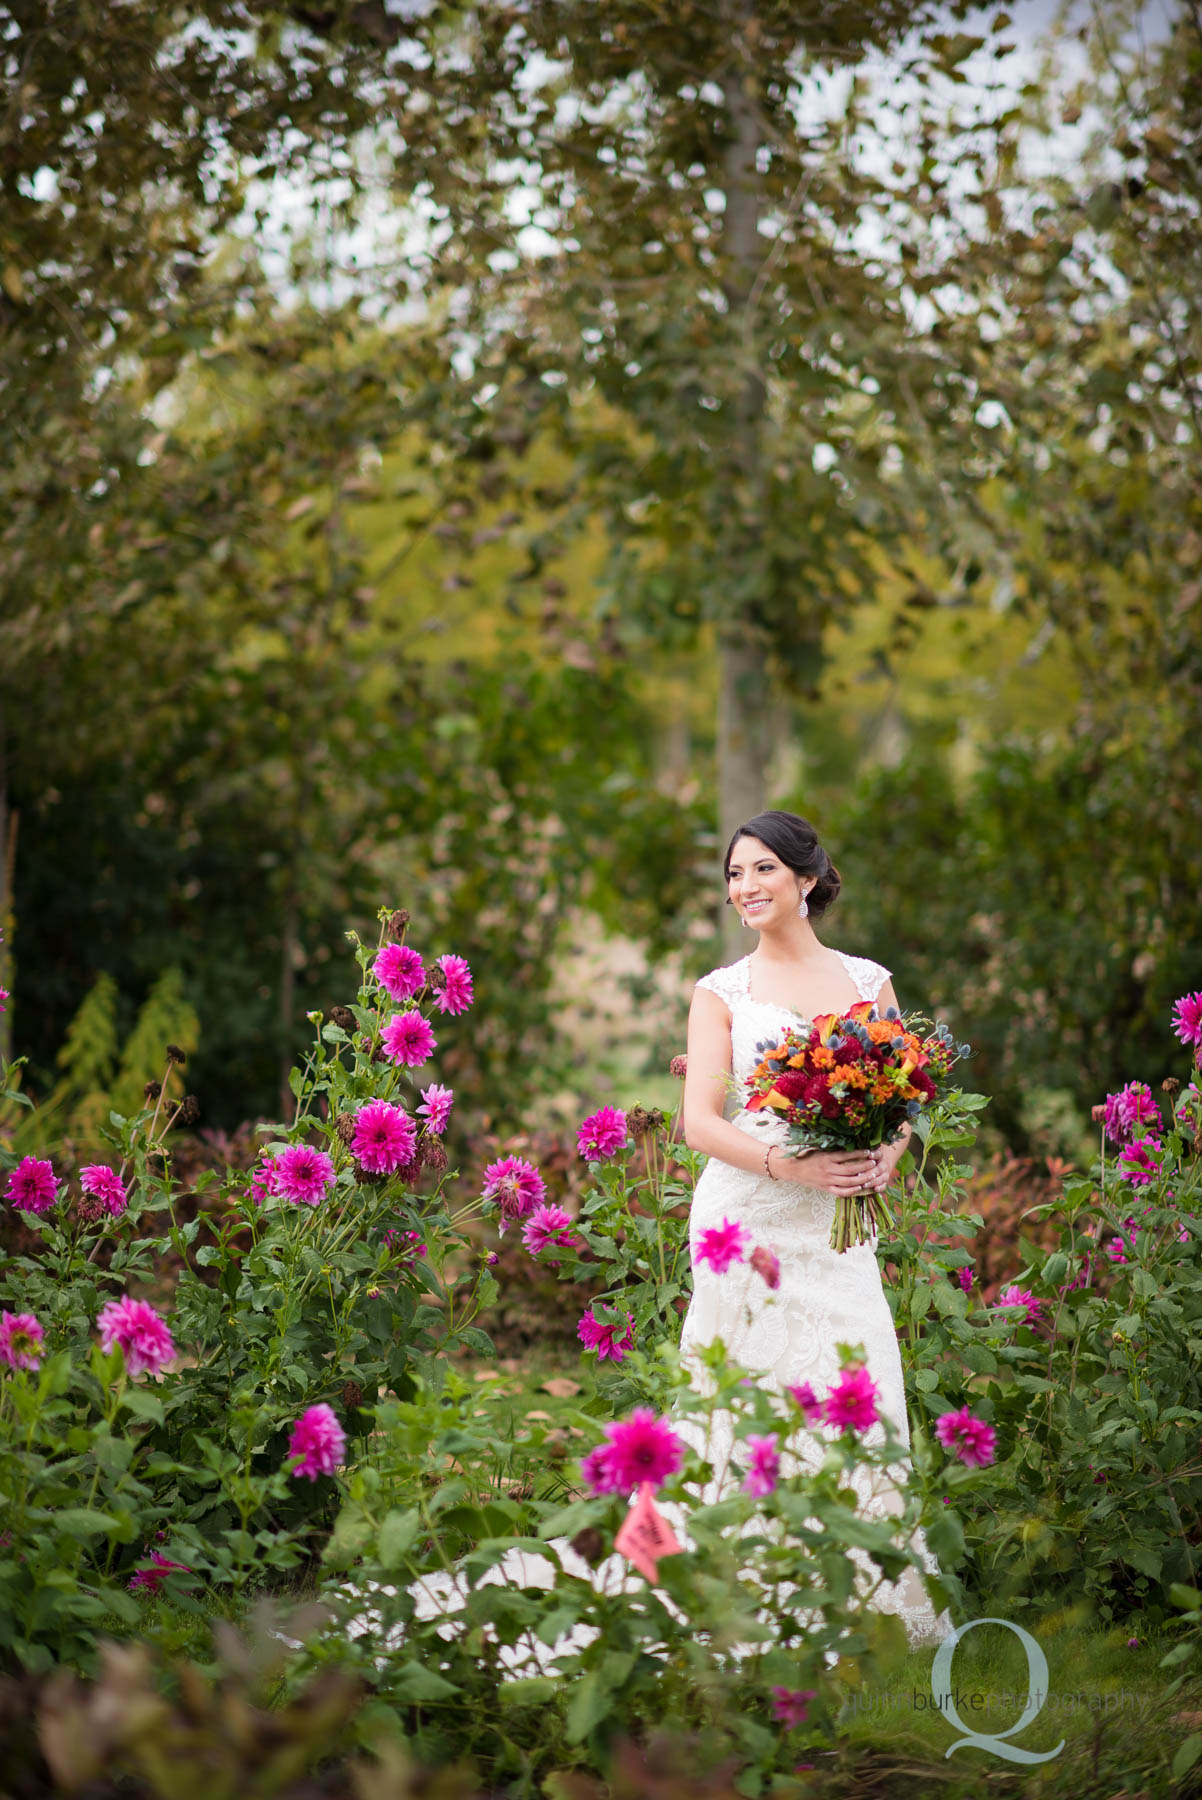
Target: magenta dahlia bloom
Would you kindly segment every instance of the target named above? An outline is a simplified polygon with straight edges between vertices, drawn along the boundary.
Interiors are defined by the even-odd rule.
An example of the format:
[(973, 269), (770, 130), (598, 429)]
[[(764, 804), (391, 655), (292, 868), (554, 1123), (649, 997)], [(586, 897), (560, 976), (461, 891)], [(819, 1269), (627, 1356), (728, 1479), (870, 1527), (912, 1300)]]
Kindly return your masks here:
[(426, 984), (427, 977), (422, 957), (417, 951), (405, 945), (387, 944), (379, 952), (373, 962), (371, 972), (393, 1001), (402, 1002), (417, 995)]
[(1130, 1082), (1116, 1093), (1107, 1095), (1103, 1108), (1103, 1125), (1106, 1136), (1116, 1143), (1127, 1144), (1147, 1127), (1157, 1131), (1162, 1123), (1160, 1111), (1146, 1083)]
[(474, 996), (473, 982), (469, 966), (465, 959), (457, 955), (447, 954), (437, 959), (436, 968), (438, 972), (433, 979), (434, 1003), (440, 1012), (456, 1016), (466, 1011), (472, 1003)]
[(545, 1182), (536, 1167), (525, 1159), (510, 1156), (486, 1166), (481, 1198), (498, 1206), (501, 1214), (499, 1229), (503, 1232), (509, 1223), (528, 1217), (545, 1199)]
[(32, 1313), (13, 1313), (0, 1311), (0, 1360), (13, 1368), (36, 1370), (40, 1365), (44, 1352), (44, 1329)]
[(627, 1120), (624, 1112), (611, 1106), (603, 1106), (580, 1125), (577, 1136), (579, 1155), (590, 1161), (604, 1160), (613, 1156), (627, 1144)]
[(251, 1172), (250, 1184), (245, 1196), (256, 1206), (262, 1205), (265, 1199), (277, 1192), (277, 1183), (275, 1159), (265, 1151), (260, 1154), (259, 1161)]
[(428, 1256), (427, 1247), (422, 1241), (419, 1231), (400, 1228), (389, 1228), (384, 1231), (382, 1241), (391, 1250), (404, 1252), (399, 1266), (406, 1268), (413, 1266), (415, 1258)]
[(879, 1417), (878, 1406), (879, 1390), (864, 1364), (851, 1364), (843, 1370), (837, 1384), (830, 1389), (823, 1404), (823, 1415), (827, 1423), (842, 1431), (865, 1432)]
[[(93, 1206), (88, 1209), (88, 1216), (92, 1218), (105, 1214), (115, 1218), (121, 1216), (128, 1208), (128, 1194), (118, 1175), (111, 1167), (104, 1165), (88, 1165), (80, 1170), (80, 1181), (83, 1194), (91, 1199)], [(85, 1210), (81, 1204), (81, 1213)]]
[(418, 1011), (411, 1009), (393, 1015), (384, 1027), (381, 1036), (383, 1049), (391, 1060), (403, 1066), (416, 1067), (426, 1062), (438, 1045), (429, 1023)]
[(409, 1115), (400, 1107), (384, 1100), (374, 1100), (362, 1106), (356, 1116), (355, 1128), (350, 1147), (353, 1155), (366, 1171), (376, 1174), (389, 1174), (413, 1159), (417, 1142), (417, 1129)]
[(127, 1371), (132, 1375), (142, 1373), (157, 1374), (175, 1354), (175, 1345), (169, 1327), (149, 1303), (128, 1297), (108, 1303), (101, 1311), (97, 1321), (102, 1349), (107, 1353), (118, 1347), (122, 1350)]
[(545, 1204), (536, 1208), (522, 1226), (522, 1235), (525, 1246), (532, 1256), (536, 1257), (547, 1247), (578, 1248), (581, 1242), (571, 1231), (571, 1219), (567, 1211), (558, 1206)]
[(324, 1199), (334, 1181), (335, 1175), (333, 1161), (329, 1155), (308, 1145), (291, 1145), (278, 1155), (275, 1161), (275, 1192), (292, 1203), (316, 1206)]
[(780, 1452), (776, 1438), (771, 1436), (750, 1436), (745, 1440), (749, 1458), (748, 1467), (742, 1485), (744, 1491), (756, 1497), (761, 1497), (775, 1490), (779, 1476)]
[(1041, 1318), (1043, 1303), (1033, 1295), (1031, 1291), (1014, 1284), (1010, 1284), (1001, 1290), (995, 1303), (999, 1307), (1012, 1308), (1020, 1311), (1021, 1320), (1033, 1324)]
[(585, 1349), (595, 1351), (599, 1361), (609, 1359), (619, 1363), (633, 1344), (633, 1315), (625, 1313), (626, 1323), (624, 1333), (620, 1324), (602, 1324), (589, 1309), (578, 1322), (577, 1335)]
[(417, 1113), (426, 1119), (428, 1131), (439, 1136), (446, 1130), (454, 1098), (453, 1090), (437, 1083), (420, 1090), (422, 1103), (417, 1108)]
[(957, 1411), (949, 1411), (938, 1418), (935, 1425), (936, 1436), (944, 1447), (953, 1451), (962, 1462), (970, 1466), (983, 1467), (995, 1461), (996, 1435), (994, 1428), (971, 1413), (966, 1405)]
[(319, 1475), (333, 1475), (345, 1458), (346, 1434), (332, 1408), (326, 1403), (310, 1406), (294, 1424), (288, 1446), (288, 1459), (301, 1458), (291, 1473), (315, 1482)]
[(140, 1565), (128, 1582), (129, 1591), (146, 1591), (156, 1597), (171, 1571), (192, 1573), (190, 1566), (171, 1561), (155, 1550), (150, 1556), (149, 1564)]
[(1134, 1186), (1143, 1187), (1150, 1185), (1160, 1175), (1164, 1149), (1158, 1138), (1149, 1134), (1130, 1142), (1122, 1152), (1119, 1159), (1119, 1175)]
[(791, 1690), (782, 1686), (773, 1686), (771, 1690), (773, 1698), (773, 1714), (776, 1720), (788, 1729), (796, 1728), (806, 1723), (808, 1718), (808, 1705), (816, 1696), (816, 1690)]
[(609, 1463), (618, 1491), (628, 1491), (646, 1482), (657, 1489), (684, 1465), (685, 1445), (666, 1419), (657, 1419), (651, 1409), (637, 1408), (626, 1422), (613, 1422), (604, 1429), (609, 1443)]
[(25, 1156), (10, 1173), (6, 1193), (14, 1208), (36, 1214), (46, 1213), (53, 1205), (58, 1188), (51, 1161)]
[(706, 1229), (701, 1233), (693, 1258), (694, 1264), (708, 1263), (715, 1273), (721, 1275), (736, 1261), (741, 1261), (750, 1235), (742, 1224), (725, 1219), (720, 1226)]
[(581, 1460), (581, 1475), (594, 1494), (599, 1495), (619, 1491), (620, 1486), (613, 1463), (611, 1444), (605, 1443), (596, 1447)]
[(1110, 1260), (1117, 1264), (1124, 1264), (1128, 1263), (1127, 1247), (1122, 1239), (1116, 1238), (1109, 1241), (1106, 1246), (1106, 1253)]
[(1174, 1004), (1173, 1025), (1175, 1034), (1182, 1044), (1196, 1049), (1202, 1046), (1202, 990), (1181, 996)]
[(780, 1284), (780, 1264), (778, 1256), (771, 1249), (764, 1246), (757, 1246), (752, 1252), (748, 1260), (750, 1266), (764, 1281), (770, 1290), (776, 1290)]
[(798, 1385), (788, 1385), (785, 1390), (802, 1411), (808, 1425), (813, 1425), (824, 1417), (824, 1403), (815, 1393), (810, 1383), (806, 1382)]
[(957, 1272), (957, 1279), (962, 1291), (969, 1292), (973, 1284), (973, 1272), (970, 1265), (964, 1265)]

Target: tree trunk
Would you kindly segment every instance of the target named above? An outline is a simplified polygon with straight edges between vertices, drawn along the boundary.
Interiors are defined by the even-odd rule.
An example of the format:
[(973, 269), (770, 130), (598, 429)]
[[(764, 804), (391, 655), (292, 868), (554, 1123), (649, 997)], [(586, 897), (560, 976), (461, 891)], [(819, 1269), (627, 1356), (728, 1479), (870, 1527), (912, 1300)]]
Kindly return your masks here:
[[(760, 134), (747, 32), (754, 18), (753, 0), (731, 0), (732, 52), (722, 81), (732, 133), (724, 161), (724, 225), (725, 287), (732, 344), (738, 346), (741, 380), (736, 396), (731, 471), (736, 507), (741, 515), (729, 539), (729, 553), (739, 560), (755, 553), (761, 496), (761, 427), (765, 395), (757, 357), (755, 325), (748, 308), (762, 254), (759, 233), (761, 194), (756, 162)], [(723, 848), (738, 825), (764, 806), (772, 693), (763, 647), (753, 623), (744, 616), (726, 619), (718, 633), (719, 681), (717, 749), (720, 838)], [(724, 916), (724, 943), (728, 953), (740, 954), (746, 936), (731, 908)]]

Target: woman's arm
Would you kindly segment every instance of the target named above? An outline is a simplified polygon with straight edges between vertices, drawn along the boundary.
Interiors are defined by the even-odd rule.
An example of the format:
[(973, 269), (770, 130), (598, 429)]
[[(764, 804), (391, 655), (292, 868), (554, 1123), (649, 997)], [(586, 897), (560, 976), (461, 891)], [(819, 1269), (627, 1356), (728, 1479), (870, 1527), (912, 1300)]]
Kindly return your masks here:
[(880, 1178), (879, 1152), (843, 1152), (815, 1151), (798, 1158), (777, 1144), (764, 1143), (723, 1118), (723, 1104), (732, 1064), (729, 1010), (716, 994), (698, 986), (691, 1005), (688, 1030), (688, 1056), (682, 1111), (684, 1138), (689, 1147), (738, 1168), (778, 1179), (802, 1181), (832, 1192), (854, 1193)]

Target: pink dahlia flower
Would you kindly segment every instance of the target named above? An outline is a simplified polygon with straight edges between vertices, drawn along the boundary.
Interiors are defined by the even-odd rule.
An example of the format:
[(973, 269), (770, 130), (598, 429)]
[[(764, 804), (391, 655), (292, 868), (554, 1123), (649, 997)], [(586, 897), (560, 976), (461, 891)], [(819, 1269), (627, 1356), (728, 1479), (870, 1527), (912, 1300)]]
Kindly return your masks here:
[(473, 1002), (474, 995), (473, 982), (469, 966), (465, 959), (457, 955), (447, 954), (437, 960), (436, 968), (438, 972), (433, 979), (434, 1003), (440, 1012), (456, 1016), (466, 1011)]
[(171, 1561), (155, 1550), (150, 1556), (150, 1563), (139, 1566), (128, 1582), (129, 1591), (146, 1591), (156, 1597), (171, 1571), (192, 1573), (190, 1566)]
[(257, 1206), (262, 1205), (265, 1199), (277, 1192), (277, 1183), (275, 1159), (265, 1151), (260, 1154), (258, 1162), (251, 1172), (250, 1184), (245, 1197)]
[(1181, 996), (1175, 1003), (1173, 1014), (1174, 1033), (1182, 1044), (1196, 1049), (1202, 1046), (1202, 990)]
[(1160, 1174), (1164, 1150), (1158, 1138), (1149, 1134), (1131, 1141), (1122, 1152), (1119, 1159), (1119, 1175), (1134, 1186), (1145, 1187), (1154, 1182)]
[(724, 1219), (721, 1226), (706, 1229), (701, 1234), (692, 1258), (695, 1264), (708, 1263), (715, 1273), (721, 1275), (735, 1262), (742, 1260), (744, 1251), (749, 1235), (744, 1226), (739, 1223)]
[(0, 1314), (0, 1360), (13, 1368), (36, 1370), (40, 1365), (44, 1352), (44, 1329), (32, 1313), (12, 1313), (5, 1311)]
[(11, 996), (10, 990), (0, 987), (0, 1015), (7, 1010), (7, 1003)]
[(650, 1409), (640, 1408), (635, 1410), (627, 1421), (612, 1423), (605, 1428), (609, 1451), (608, 1463), (617, 1491), (627, 1491), (647, 1482), (656, 1490), (684, 1465), (685, 1445), (666, 1419), (657, 1419)]
[(384, 1231), (382, 1240), (386, 1246), (396, 1252), (403, 1252), (399, 1266), (405, 1268), (412, 1267), (416, 1257), (427, 1257), (427, 1246), (422, 1242), (419, 1231), (400, 1228), (389, 1228)]
[(624, 1333), (620, 1324), (602, 1324), (589, 1309), (578, 1322), (577, 1335), (585, 1349), (595, 1351), (599, 1361), (609, 1359), (619, 1363), (633, 1344), (633, 1316), (628, 1313), (624, 1314), (626, 1322)]
[(775, 1490), (779, 1476), (780, 1452), (776, 1438), (771, 1436), (749, 1436), (746, 1440), (749, 1462), (742, 1486), (744, 1491), (756, 1497), (761, 1497)]
[[(81, 1191), (94, 1203), (85, 1215), (91, 1218), (106, 1215), (116, 1218), (122, 1215), (128, 1207), (128, 1194), (118, 1174), (108, 1165), (88, 1165), (80, 1170)], [(85, 1207), (81, 1204), (81, 1214), (85, 1213)]]
[(454, 1098), (453, 1090), (437, 1083), (420, 1090), (422, 1103), (417, 1108), (417, 1113), (426, 1119), (428, 1131), (439, 1136), (446, 1130)]
[(1020, 1311), (1022, 1321), (1033, 1324), (1042, 1317), (1043, 1303), (1033, 1295), (1031, 1291), (1014, 1284), (1010, 1284), (1001, 1290), (995, 1303), (999, 1307), (1012, 1308)]
[(6, 1193), (14, 1208), (36, 1214), (43, 1214), (52, 1207), (55, 1200), (57, 1185), (51, 1161), (25, 1156), (9, 1175)]
[(996, 1435), (994, 1428), (971, 1413), (966, 1405), (957, 1411), (945, 1413), (936, 1420), (935, 1430), (938, 1440), (944, 1447), (953, 1451), (962, 1462), (970, 1466), (983, 1467), (995, 1461)]
[(122, 1350), (127, 1370), (131, 1375), (141, 1373), (157, 1374), (175, 1354), (175, 1345), (169, 1328), (153, 1307), (145, 1301), (125, 1297), (105, 1305), (97, 1320), (102, 1349), (107, 1353), (118, 1347)]
[(627, 1144), (627, 1120), (624, 1112), (611, 1106), (603, 1106), (580, 1125), (577, 1136), (579, 1155), (590, 1161), (604, 1160), (613, 1156)]
[(509, 1223), (528, 1217), (545, 1198), (545, 1182), (536, 1167), (525, 1159), (510, 1156), (486, 1166), (481, 1198), (498, 1206), (501, 1214), (500, 1229), (503, 1233)]
[(323, 1200), (334, 1181), (334, 1165), (329, 1155), (308, 1145), (291, 1145), (278, 1155), (275, 1161), (275, 1192), (292, 1203), (316, 1206)]
[(1162, 1123), (1160, 1111), (1146, 1083), (1130, 1082), (1116, 1093), (1107, 1095), (1102, 1111), (1102, 1122), (1106, 1136), (1116, 1143), (1127, 1144), (1147, 1126), (1154, 1130), (1159, 1129)]
[(1106, 1247), (1106, 1253), (1110, 1260), (1117, 1264), (1124, 1264), (1128, 1262), (1127, 1248), (1122, 1239), (1116, 1238), (1109, 1241)]
[(355, 1128), (350, 1147), (353, 1155), (368, 1173), (389, 1174), (413, 1159), (417, 1142), (417, 1130), (412, 1119), (402, 1108), (384, 1100), (374, 1100), (362, 1106), (356, 1116)]
[(864, 1365), (852, 1364), (844, 1369), (837, 1384), (830, 1389), (823, 1404), (823, 1412), (826, 1422), (841, 1431), (865, 1432), (879, 1417), (878, 1407), (879, 1389)]
[(536, 1208), (522, 1226), (523, 1241), (530, 1254), (536, 1257), (547, 1247), (578, 1248), (581, 1242), (571, 1231), (571, 1219), (567, 1211), (558, 1206), (544, 1204)]
[(763, 1280), (770, 1290), (778, 1290), (780, 1283), (780, 1264), (778, 1256), (771, 1249), (764, 1246), (757, 1246), (752, 1252), (748, 1260), (750, 1266)]
[(387, 944), (379, 951), (372, 965), (372, 973), (393, 1001), (402, 1002), (417, 995), (426, 984), (426, 973), (421, 955), (415, 950), (402, 944)]
[(807, 1424), (811, 1425), (821, 1420), (824, 1415), (824, 1403), (815, 1393), (810, 1383), (806, 1382), (798, 1385), (788, 1385), (785, 1390), (802, 1411)]
[(381, 1036), (382, 1046), (389, 1059), (403, 1066), (416, 1067), (427, 1061), (438, 1045), (428, 1021), (416, 1010), (410, 1009), (393, 1015), (384, 1027)]
[(291, 1472), (295, 1477), (305, 1477), (314, 1482), (322, 1474), (333, 1475), (345, 1458), (346, 1434), (332, 1408), (326, 1403), (310, 1406), (295, 1423), (288, 1443), (288, 1459), (302, 1459)]
[(605, 1443), (597, 1446), (581, 1460), (581, 1473), (584, 1480), (594, 1494), (599, 1495), (619, 1491), (620, 1485), (613, 1463), (611, 1444)]
[(774, 1686), (771, 1690), (773, 1698), (773, 1714), (776, 1720), (788, 1729), (796, 1728), (806, 1723), (808, 1718), (808, 1705), (816, 1696), (816, 1690), (791, 1690), (782, 1686)]

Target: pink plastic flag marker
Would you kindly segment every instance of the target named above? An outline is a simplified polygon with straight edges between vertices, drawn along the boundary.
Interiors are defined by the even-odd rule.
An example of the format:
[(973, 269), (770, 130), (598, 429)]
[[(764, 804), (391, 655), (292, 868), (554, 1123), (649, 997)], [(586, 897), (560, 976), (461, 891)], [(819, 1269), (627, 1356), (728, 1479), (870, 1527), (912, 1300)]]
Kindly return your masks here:
[(654, 1487), (649, 1483), (642, 1483), (635, 1499), (615, 1538), (615, 1547), (653, 1585), (657, 1579), (659, 1558), (681, 1552), (682, 1548), (668, 1522), (655, 1506), (652, 1496)]

